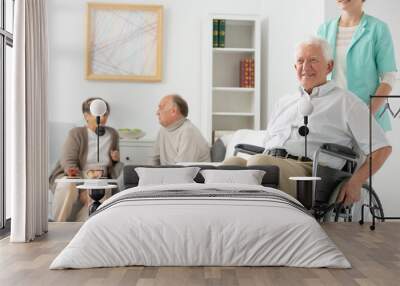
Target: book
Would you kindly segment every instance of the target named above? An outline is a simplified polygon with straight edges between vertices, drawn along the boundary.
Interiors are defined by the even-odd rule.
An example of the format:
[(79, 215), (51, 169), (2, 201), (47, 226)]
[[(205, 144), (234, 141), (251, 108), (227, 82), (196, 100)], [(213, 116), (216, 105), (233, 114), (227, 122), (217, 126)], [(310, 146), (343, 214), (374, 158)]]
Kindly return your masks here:
[(217, 48), (218, 46), (218, 42), (219, 26), (219, 20), (217, 19), (213, 19), (213, 48)]
[(238, 86), (242, 87), (245, 87), (245, 61), (246, 60), (242, 59), (240, 61), (240, 85)]
[(254, 78), (254, 59), (252, 58), (245, 58), (241, 60), (240, 61), (240, 70), (239, 74), (240, 74), (239, 86), (243, 88), (254, 88), (255, 81)]
[(254, 62), (254, 58), (252, 58), (250, 62), (250, 87), (253, 88), (255, 87), (255, 72), (254, 68), (255, 64)]
[(225, 20), (217, 20), (219, 21), (218, 30), (218, 47), (223, 48), (225, 47)]

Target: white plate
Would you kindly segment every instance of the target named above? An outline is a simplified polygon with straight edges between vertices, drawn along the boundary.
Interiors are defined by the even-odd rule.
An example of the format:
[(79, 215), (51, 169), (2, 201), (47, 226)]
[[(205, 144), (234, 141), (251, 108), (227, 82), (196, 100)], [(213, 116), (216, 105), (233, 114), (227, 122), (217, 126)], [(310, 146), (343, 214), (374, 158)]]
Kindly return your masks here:
[(142, 131), (138, 132), (128, 131), (118, 131), (120, 138), (125, 139), (139, 139), (145, 136), (146, 134), (146, 133)]
[(96, 185), (86, 184), (82, 184), (84, 185), (80, 185), (75, 188), (80, 189), (111, 189), (119, 187), (116, 185), (106, 185), (102, 186)]

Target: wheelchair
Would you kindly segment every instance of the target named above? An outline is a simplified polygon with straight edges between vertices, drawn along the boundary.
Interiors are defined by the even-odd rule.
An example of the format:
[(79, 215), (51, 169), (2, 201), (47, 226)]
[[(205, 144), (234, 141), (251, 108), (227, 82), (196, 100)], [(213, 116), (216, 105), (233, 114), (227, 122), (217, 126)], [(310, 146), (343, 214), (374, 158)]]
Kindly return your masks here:
[[(321, 222), (338, 221), (350, 222), (358, 220), (360, 224), (363, 224), (365, 219), (367, 220), (384, 217), (384, 212), (382, 204), (375, 190), (367, 184), (362, 185), (361, 197), (360, 201), (350, 206), (345, 206), (341, 203), (336, 203), (335, 198), (331, 198), (333, 192), (339, 185), (350, 177), (356, 169), (359, 156), (355, 151), (347, 147), (331, 143), (325, 143), (313, 155), (312, 177), (322, 177), (321, 181), (313, 181), (312, 188), (312, 206), (310, 210), (316, 219)], [(335, 158), (344, 159), (346, 162), (344, 167), (340, 170), (325, 166), (318, 163), (322, 154)], [(235, 154), (242, 153), (251, 155), (264, 153), (264, 148), (257, 146), (246, 144), (239, 144), (235, 146)], [(371, 215), (369, 216), (363, 212), (365, 206), (369, 207)], [(370, 228), (374, 230), (374, 223)], [(370, 199), (371, 195), (371, 206), (369, 205)]]

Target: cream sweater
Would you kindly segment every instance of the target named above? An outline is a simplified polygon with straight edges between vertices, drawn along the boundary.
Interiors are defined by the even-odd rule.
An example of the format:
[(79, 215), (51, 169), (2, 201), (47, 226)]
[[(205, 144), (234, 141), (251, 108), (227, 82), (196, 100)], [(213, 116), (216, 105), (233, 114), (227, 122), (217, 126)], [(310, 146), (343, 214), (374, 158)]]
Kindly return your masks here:
[(210, 149), (207, 142), (196, 127), (186, 118), (182, 118), (182, 119), (165, 128), (161, 127), (154, 146), (154, 155), (152, 161), (152, 165), (172, 165), (181, 162), (210, 162)]

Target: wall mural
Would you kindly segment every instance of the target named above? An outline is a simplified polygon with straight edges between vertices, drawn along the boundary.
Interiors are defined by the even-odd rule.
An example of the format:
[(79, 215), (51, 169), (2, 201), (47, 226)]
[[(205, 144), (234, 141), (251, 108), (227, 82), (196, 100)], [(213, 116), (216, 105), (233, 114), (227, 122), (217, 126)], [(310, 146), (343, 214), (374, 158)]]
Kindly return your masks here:
[(162, 77), (162, 31), (163, 7), (156, 5), (105, 4), (103, 3), (88, 3), (87, 16), (87, 40), (86, 63), (86, 78), (90, 80), (117, 80), (140, 81), (161, 81)]

